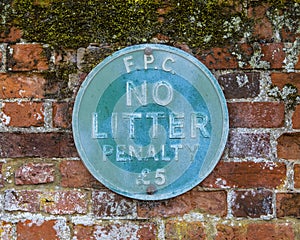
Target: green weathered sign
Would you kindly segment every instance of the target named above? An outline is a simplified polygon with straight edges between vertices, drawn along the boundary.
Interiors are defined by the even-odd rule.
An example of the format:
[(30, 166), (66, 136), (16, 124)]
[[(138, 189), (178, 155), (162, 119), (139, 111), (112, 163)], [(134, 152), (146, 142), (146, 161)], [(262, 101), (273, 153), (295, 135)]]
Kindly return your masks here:
[(170, 198), (186, 192), (201, 182), (212, 170), (218, 162), (226, 143), (228, 132), (228, 116), (225, 98), (216, 80), (207, 68), (196, 59), (184, 51), (169, 46), (154, 44), (146, 44), (128, 47), (117, 52), (107, 58), (92, 70), (80, 88), (75, 103), (73, 114), (73, 130), (75, 142), (80, 156), (88, 169), (99, 181), (112, 190), (118, 193), (135, 199), (154, 200)]

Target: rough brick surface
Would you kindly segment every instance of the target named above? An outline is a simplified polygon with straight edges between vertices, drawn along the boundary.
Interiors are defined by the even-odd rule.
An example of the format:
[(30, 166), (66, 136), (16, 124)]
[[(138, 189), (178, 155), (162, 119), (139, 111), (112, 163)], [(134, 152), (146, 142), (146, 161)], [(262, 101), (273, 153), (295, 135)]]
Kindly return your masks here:
[(2, 167), (2, 165), (4, 164), (0, 163), (0, 188), (3, 187), (3, 180)]
[(49, 62), (47, 58), (44, 56), (46, 56), (45, 51), (41, 45), (39, 44), (17, 44), (11, 46), (12, 52), (11, 60), (9, 62), (9, 68), (10, 68), (14, 71), (21, 71), (42, 70), (48, 70), (49, 66), (48, 67)]
[(241, 157), (239, 158), (247, 157), (268, 158), (270, 155), (270, 151), (271, 147), (270, 142), (270, 135), (267, 133), (243, 133), (231, 132), (229, 135), (228, 143), (229, 151), (229, 157)]
[(83, 187), (89, 188), (93, 187), (96, 188), (103, 187), (103, 185), (93, 177), (87, 169), (83, 164), (82, 161), (74, 161), (70, 160), (72, 161), (62, 161), (60, 165), (61, 179), (61, 186), (66, 187), (72, 187), (76, 188)]
[(0, 133), (0, 157), (77, 157), (77, 151), (74, 144), (72, 134), (66, 133)]
[(293, 128), (298, 129), (300, 129), (300, 105), (297, 105), (294, 114), (293, 112), (292, 122)]
[(44, 122), (44, 111), (43, 104), (39, 102), (10, 102), (3, 104), (2, 110), (7, 119), (8, 119), (5, 124), (6, 126), (19, 127), (28, 127), (32, 126), (35, 127), (43, 126)]
[(291, 84), (297, 87), (297, 89), (300, 89), (300, 73), (288, 73), (274, 72), (276, 73), (272, 73), (271, 76), (272, 84), (273, 84), (279, 87), (279, 88), (283, 88), (285, 84)]
[(272, 193), (271, 191), (261, 190), (252, 190), (250, 191), (234, 191), (231, 197), (232, 211), (233, 216), (238, 217), (245, 217), (258, 218), (265, 215), (269, 215), (273, 214), (272, 201), (273, 201), (272, 197)]
[(278, 142), (277, 151), (278, 158), (281, 158), (293, 160), (299, 160), (300, 158), (300, 134), (299, 132), (297, 133), (286, 133), (280, 136), (277, 141)]
[(121, 196), (113, 193), (109, 191), (94, 191), (92, 195), (92, 197), (93, 207), (92, 205), (93, 214), (98, 217), (119, 217), (123, 216), (123, 217), (127, 216), (136, 215), (136, 203), (130, 199)]
[(31, 221), (33, 220), (26, 220), (17, 223), (17, 239), (20, 240), (29, 240), (27, 239), (36, 240), (41, 240), (39, 239), (48, 240), (60, 240), (59, 235), (58, 235), (56, 230), (55, 229), (56, 221), (54, 220), (45, 221), (37, 222), (38, 223)]
[(300, 206), (300, 194), (298, 193), (278, 193), (276, 197), (276, 207), (277, 217), (286, 217), (290, 216), (291, 217), (295, 217), (299, 218), (300, 216), (300, 210), (299, 212)]
[(261, 162), (262, 163), (248, 162), (222, 162), (221, 160), (212, 172), (200, 185), (204, 187), (221, 188), (257, 188), (261, 187), (272, 188), (277, 188), (284, 184), (286, 177), (286, 167), (284, 163)]
[(167, 201), (147, 202), (139, 202), (138, 207), (138, 215), (141, 217), (153, 217), (158, 215), (166, 217), (170, 216), (181, 215), (187, 213), (193, 209), (197, 209), (197, 211), (222, 216), (226, 215), (227, 211), (226, 194), (224, 191), (219, 191), (205, 192), (195, 189), (187, 193)]
[(53, 106), (53, 125), (54, 127), (65, 128), (69, 128), (71, 127), (72, 115), (72, 106), (70, 103), (66, 102), (61, 102), (57, 103), (54, 103)]
[(230, 124), (231, 127), (257, 128), (274, 128), (283, 127), (284, 123), (284, 113), (285, 109), (283, 103), (269, 102), (237, 102), (228, 104)]
[(295, 164), (294, 169), (294, 187), (296, 188), (300, 188), (300, 164)]
[(165, 238), (166, 240), (177, 239), (186, 239), (193, 240), (206, 239), (205, 229), (202, 223), (200, 222), (196, 222), (174, 221), (170, 221), (166, 223), (166, 234)]
[(252, 98), (258, 96), (259, 92), (259, 87), (260, 73), (258, 72), (253, 72), (249, 73), (232, 73), (219, 76), (218, 81), (222, 88), (224, 92), (226, 99), (241, 98)]
[(283, 67), (283, 63), (286, 55), (283, 49), (283, 43), (266, 43), (268, 44), (263, 44), (261, 47), (263, 56), (261, 60), (266, 61), (270, 63), (270, 67), (273, 69), (279, 69)]
[(77, 191), (73, 191), (69, 190), (71, 191), (63, 191), (47, 192), (41, 195), (40, 198), (40, 205), (41, 211), (52, 214), (73, 214), (77, 213), (82, 214), (87, 213), (88, 202), (87, 201), (87, 194), (83, 192)]
[(247, 239), (248, 240), (253, 240), (262, 239), (266, 240), (283, 239), (290, 240), (295, 239), (295, 234), (293, 228), (291, 224), (286, 224), (268, 223), (258, 222), (241, 226), (217, 225), (217, 233), (216, 240), (232, 239), (241, 240)]
[(15, 74), (0, 73), (0, 98), (6, 99), (9, 98), (42, 98), (44, 95), (44, 86), (46, 82), (46, 81), (42, 75), (40, 74), (33, 73), (33, 74), (28, 73), (28, 74), (15, 73)]
[(157, 231), (157, 227), (152, 223), (141, 223), (129, 222), (127, 223), (122, 223), (116, 224), (112, 223), (108, 224), (90, 226), (76, 225), (74, 227), (74, 235), (77, 240), (84, 240), (91, 239), (89, 240), (104, 239), (135, 239), (152, 240), (156, 240)]
[(11, 190), (7, 190), (5, 193), (4, 199), (5, 199), (4, 209), (8, 211), (18, 211), (35, 212), (39, 211), (39, 196), (41, 192), (39, 191), (23, 190), (19, 191)]
[(15, 184), (17, 185), (34, 184), (38, 184), (54, 182), (55, 167), (54, 164), (42, 163), (27, 163), (29, 164), (25, 164), (18, 168), (15, 172)]
[(15, 27), (12, 27), (8, 30), (10, 31), (7, 31), (0, 33), (0, 42), (4, 42), (6, 43), (11, 42), (15, 42), (19, 40), (22, 36), (22, 31), (19, 29)]
[(202, 52), (196, 56), (204, 65), (210, 69), (228, 69), (237, 68), (237, 61), (236, 57), (231, 54), (231, 50), (227, 48), (214, 48), (210, 50)]

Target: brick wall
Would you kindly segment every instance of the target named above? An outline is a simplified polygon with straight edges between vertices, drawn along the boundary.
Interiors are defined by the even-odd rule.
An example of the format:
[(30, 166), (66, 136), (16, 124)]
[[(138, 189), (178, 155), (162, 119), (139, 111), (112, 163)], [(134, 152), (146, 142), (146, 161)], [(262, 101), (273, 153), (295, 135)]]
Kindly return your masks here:
[[(113, 52), (108, 45), (92, 45), (75, 49), (54, 50), (46, 43), (29, 42), (22, 38), (22, 29), (11, 28), (8, 34), (0, 34), (0, 220), (0, 239), (205, 239), (300, 239), (300, 107), (294, 94), (287, 94), (287, 83), (300, 89), (300, 32), (287, 32), (284, 27), (278, 29), (266, 16), (266, 7), (260, 6), (248, 10), (248, 16), (261, 19), (254, 25), (252, 34), (257, 36), (257, 41), (249, 42), (242, 40), (233, 46), (215, 47), (208, 50), (191, 50), (190, 46), (180, 43), (172, 44), (193, 54), (211, 70), (221, 85), (227, 100), (230, 119), (230, 133), (226, 148), (220, 161), (214, 170), (201, 184), (185, 194), (169, 200), (149, 202), (132, 200), (113, 193), (94, 179), (82, 164), (73, 142), (71, 123), (72, 108), (78, 87), (87, 74), (84, 69), (89, 64), (95, 64), (98, 56)], [(71, 64), (77, 68), (62, 79), (61, 68)]]

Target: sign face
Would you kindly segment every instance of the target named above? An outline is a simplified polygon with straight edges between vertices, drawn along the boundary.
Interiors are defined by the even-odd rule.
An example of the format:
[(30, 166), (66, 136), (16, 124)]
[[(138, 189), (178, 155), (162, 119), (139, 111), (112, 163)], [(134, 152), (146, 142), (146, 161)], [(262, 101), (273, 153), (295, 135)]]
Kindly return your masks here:
[(186, 192), (201, 182), (213, 169), (219, 160), (226, 144), (228, 132), (228, 115), (225, 98), (215, 78), (205, 66), (196, 59), (184, 51), (168, 46), (156, 44), (146, 44), (133, 46), (120, 50), (107, 58), (92, 70), (83, 83), (76, 98), (73, 114), (73, 132), (76, 146), (82, 160), (92, 175), (107, 187), (119, 194), (136, 199), (147, 200), (158, 200), (170, 198)]

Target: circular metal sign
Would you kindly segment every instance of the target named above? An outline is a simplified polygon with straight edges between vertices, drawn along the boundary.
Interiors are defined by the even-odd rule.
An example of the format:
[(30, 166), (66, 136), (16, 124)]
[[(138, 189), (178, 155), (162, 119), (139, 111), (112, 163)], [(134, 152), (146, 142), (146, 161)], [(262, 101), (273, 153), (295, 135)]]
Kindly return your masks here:
[(196, 59), (184, 51), (168, 46), (156, 44), (146, 44), (128, 47), (113, 54), (94, 68), (83, 83), (76, 98), (73, 114), (73, 131), (76, 147), (84, 163), (93, 176), (110, 189), (124, 196), (144, 200), (158, 200), (170, 198), (186, 192), (201, 182), (213, 169), (219, 160), (224, 149), (228, 134), (228, 115), (225, 98), (215, 78), (205, 66)]

